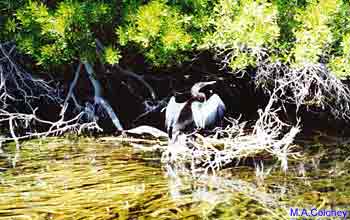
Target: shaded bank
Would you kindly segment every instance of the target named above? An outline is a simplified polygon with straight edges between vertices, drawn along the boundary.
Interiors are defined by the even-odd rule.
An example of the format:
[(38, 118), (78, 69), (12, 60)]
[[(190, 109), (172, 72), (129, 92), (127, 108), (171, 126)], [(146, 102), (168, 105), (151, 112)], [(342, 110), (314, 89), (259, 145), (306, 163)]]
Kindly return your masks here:
[[(220, 69), (221, 64), (216, 61), (211, 53), (202, 53), (195, 61), (164, 69), (154, 69), (142, 62), (142, 58), (132, 60), (119, 64), (124, 67), (121, 69), (116, 66), (107, 66), (97, 63), (94, 68), (97, 79), (101, 84), (100, 93), (111, 105), (118, 115), (122, 124), (128, 129), (145, 124), (164, 130), (164, 114), (161, 110), (165, 107), (170, 97), (174, 94), (181, 101), (188, 100), (191, 87), (195, 82), (217, 80), (216, 84), (203, 91), (208, 95), (213, 92), (218, 94), (223, 100), (227, 107), (227, 117), (241, 118), (242, 121), (255, 121), (258, 117), (258, 110), (264, 108), (268, 102), (269, 96), (265, 89), (254, 82), (257, 69), (253, 68), (243, 75), (230, 73), (227, 69)], [(344, 126), (347, 122), (341, 119), (334, 118), (330, 109), (324, 109), (316, 105), (302, 105), (298, 113), (301, 120), (302, 126), (305, 130), (326, 129), (331, 125), (333, 131)], [(74, 116), (74, 102), (78, 101), (78, 104), (84, 107), (84, 103), (90, 102), (94, 96), (94, 90), (87, 74), (81, 74), (77, 80), (74, 88), (75, 100), (68, 100), (70, 104), (66, 113), (68, 118)], [(61, 109), (56, 103), (40, 94), (41, 98), (33, 101), (33, 108), (38, 107), (37, 113), (40, 118), (52, 121), (58, 120)], [(53, 73), (56, 77), (52, 85), (62, 85), (54, 89), (61, 92), (60, 96), (63, 98), (69, 93), (70, 85), (74, 78), (74, 64), (71, 68), (57, 69), (58, 73)], [(279, 116), (287, 122), (295, 123), (297, 116), (295, 103), (284, 103), (285, 109)], [(101, 113), (98, 118), (98, 124), (103, 128), (105, 133), (108, 134), (115, 131), (115, 127), (106, 113)], [(146, 82), (155, 91), (157, 98), (153, 98), (144, 84), (130, 75), (124, 73), (125, 70), (136, 75)], [(19, 63), (19, 67), (26, 66), (26, 60), (19, 54), (12, 58)], [(48, 81), (50, 75), (39, 74), (38, 76)], [(19, 103), (18, 107), (12, 107), (25, 109), (25, 103)], [(143, 65), (137, 65), (140, 61)], [(342, 81), (347, 85), (348, 81)]]

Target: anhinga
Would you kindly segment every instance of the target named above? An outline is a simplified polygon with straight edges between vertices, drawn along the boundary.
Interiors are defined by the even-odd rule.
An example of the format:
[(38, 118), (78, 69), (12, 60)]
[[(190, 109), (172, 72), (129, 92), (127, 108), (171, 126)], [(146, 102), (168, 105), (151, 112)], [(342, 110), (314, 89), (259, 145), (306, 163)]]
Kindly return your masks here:
[(214, 80), (210, 82), (200, 82), (195, 84), (191, 89), (191, 98), (185, 102), (181, 103), (177, 103), (174, 96), (172, 96), (166, 108), (165, 126), (166, 126), (169, 138), (173, 142), (175, 141), (179, 133), (184, 130), (190, 126), (194, 126), (197, 128), (208, 128), (213, 126), (223, 119), (226, 108), (225, 105), (219, 96), (216, 94), (211, 95), (209, 99), (206, 99), (206, 95), (199, 91), (204, 87), (216, 83)]

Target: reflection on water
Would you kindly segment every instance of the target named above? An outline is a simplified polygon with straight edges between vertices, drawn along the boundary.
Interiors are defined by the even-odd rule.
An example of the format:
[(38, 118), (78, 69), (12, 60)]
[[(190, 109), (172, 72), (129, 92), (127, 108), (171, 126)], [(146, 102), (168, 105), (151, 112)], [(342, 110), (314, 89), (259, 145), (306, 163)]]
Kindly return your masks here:
[[(221, 172), (221, 176), (192, 175), (181, 172), (169, 165), (161, 166), (159, 160), (160, 155), (138, 152), (130, 146), (114, 144), (102, 144), (87, 140), (76, 143), (69, 143), (61, 140), (47, 143), (34, 143), (26, 144), (17, 155), (16, 162), (16, 167), (12, 167), (15, 152), (8, 148), (0, 157), (0, 219), (290, 219), (288, 212), (290, 206), (297, 207), (328, 207), (348, 208), (350, 201), (350, 185), (348, 164), (345, 159), (341, 162), (331, 161), (338, 165), (328, 165), (326, 170), (312, 168), (312, 163), (300, 163), (288, 173), (280, 173), (277, 169), (272, 171), (263, 181), (256, 178), (254, 168), (246, 167), (231, 168)], [(320, 165), (324, 157), (320, 156)]]

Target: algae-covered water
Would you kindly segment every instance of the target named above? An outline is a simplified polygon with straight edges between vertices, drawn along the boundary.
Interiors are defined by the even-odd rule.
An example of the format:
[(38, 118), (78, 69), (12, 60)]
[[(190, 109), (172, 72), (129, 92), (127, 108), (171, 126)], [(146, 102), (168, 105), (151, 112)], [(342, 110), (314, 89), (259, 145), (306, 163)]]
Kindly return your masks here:
[(350, 160), (347, 156), (350, 149), (346, 146), (330, 146), (314, 145), (306, 148), (302, 158), (290, 162), (289, 170), (283, 173), (279, 168), (277, 162), (265, 162), (263, 174), (257, 174), (254, 166), (244, 165), (224, 169), (215, 175), (195, 175), (177, 170), (169, 165), (161, 164), (159, 153), (146, 153), (126, 143), (102, 143), (92, 139), (82, 139), (78, 141), (63, 139), (47, 139), (45, 140), (26, 142), (18, 152), (12, 145), (4, 146), (0, 156), (0, 219), (150, 219), (296, 219), (290, 215), (290, 207), (346, 210), (350, 210)]

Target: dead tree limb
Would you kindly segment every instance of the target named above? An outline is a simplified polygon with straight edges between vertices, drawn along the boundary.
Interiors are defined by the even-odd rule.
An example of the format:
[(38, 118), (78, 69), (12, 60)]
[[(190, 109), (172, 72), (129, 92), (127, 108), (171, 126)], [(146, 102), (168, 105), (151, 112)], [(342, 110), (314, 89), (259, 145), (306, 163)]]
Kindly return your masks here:
[[(84, 118), (89, 112), (81, 109), (76, 99), (73, 90), (77, 82), (81, 66), (80, 64), (65, 99), (61, 89), (56, 85), (52, 85), (45, 80), (36, 78), (31, 74), (22, 69), (16, 62), (12, 54), (16, 47), (10, 43), (0, 44), (0, 127), (5, 130), (2, 136), (0, 136), (0, 142), (9, 141), (15, 141), (18, 147), (19, 140), (35, 137), (39, 137), (51, 135), (59, 135), (65, 132), (70, 131), (80, 132), (92, 129), (100, 131), (102, 130), (97, 124), (95, 120), (88, 121)], [(38, 108), (42, 101), (46, 101), (53, 105), (61, 106), (58, 121), (53, 121), (45, 120), (37, 116)], [(75, 107), (82, 110), (68, 119), (66, 115), (68, 104), (70, 99), (74, 101)], [(43, 131), (37, 132), (38, 128), (49, 127)]]
[[(129, 70), (123, 69), (120, 65), (116, 64), (114, 64), (114, 65), (121, 74), (131, 77), (137, 80), (145, 86), (148, 90), (152, 99), (155, 100), (156, 100), (157, 96), (154, 90), (150, 84), (144, 80), (142, 76), (135, 73)], [(97, 51), (100, 57), (101, 57), (102, 52), (104, 51), (104, 47), (100, 40), (96, 38), (95, 40), (97, 47)]]
[(88, 74), (89, 79), (92, 84), (94, 88), (94, 104), (97, 105), (101, 105), (102, 108), (105, 109), (105, 110), (111, 119), (113, 123), (118, 130), (123, 130), (123, 128), (116, 114), (113, 109), (107, 101), (102, 97), (101, 92), (101, 88), (100, 84), (94, 77), (94, 72), (92, 67), (88, 62), (84, 61), (83, 63), (87, 74)]

